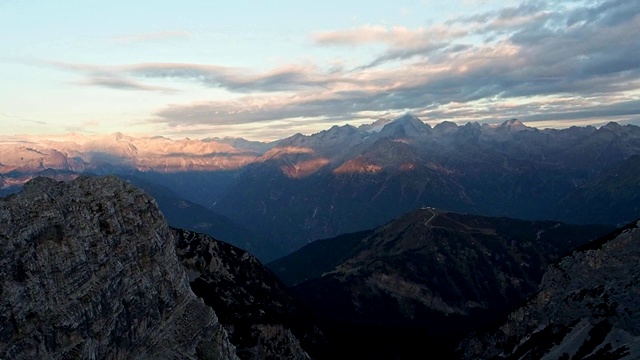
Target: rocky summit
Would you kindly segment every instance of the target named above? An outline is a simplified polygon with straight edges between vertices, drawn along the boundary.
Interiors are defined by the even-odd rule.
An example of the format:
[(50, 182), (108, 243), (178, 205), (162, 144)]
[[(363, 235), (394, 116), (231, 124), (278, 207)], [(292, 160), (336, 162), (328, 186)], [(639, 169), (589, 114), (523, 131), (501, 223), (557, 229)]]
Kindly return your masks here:
[(59, 182), (45, 178), (37, 178), (27, 183), (22, 192), (0, 200), (0, 322), (0, 359), (60, 359), (77, 358), (146, 359), (156, 358), (193, 359), (237, 359), (234, 348), (213, 310), (191, 291), (186, 273), (176, 254), (174, 237), (153, 199), (134, 187), (114, 177), (81, 177), (71, 182)]

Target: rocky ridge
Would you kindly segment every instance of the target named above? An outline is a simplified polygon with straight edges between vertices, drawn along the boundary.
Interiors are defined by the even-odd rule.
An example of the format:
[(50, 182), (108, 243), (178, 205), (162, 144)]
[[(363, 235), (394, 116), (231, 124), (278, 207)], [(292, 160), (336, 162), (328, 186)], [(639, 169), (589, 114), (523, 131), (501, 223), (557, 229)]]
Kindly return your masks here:
[(465, 340), (459, 348), (464, 359), (640, 359), (640, 230), (638, 221), (610, 236), (585, 246), (548, 268), (544, 276), (538, 292), (527, 304), (510, 314), (507, 320), (496, 330)]
[(268, 149), (271, 145), (246, 141), (234, 143), (237, 147), (211, 139), (203, 140), (192, 140), (187, 138), (180, 140), (173, 140), (159, 136), (153, 137), (135, 137), (119, 133), (92, 136), (71, 133), (66, 135), (34, 136), (0, 136), (0, 173), (41, 171), (48, 168), (60, 170), (83, 171), (101, 171), (117, 169), (135, 169), (143, 171), (169, 172), (184, 171), (204, 171), (236, 169), (254, 161), (263, 148)]
[[(640, 126), (611, 123), (598, 128), (591, 126), (562, 129), (536, 129), (513, 118), (500, 124), (467, 123), (464, 127), (448, 121), (432, 127), (408, 113), (397, 119), (380, 121), (368, 126), (335, 126), (311, 135), (297, 134), (277, 142), (259, 143), (237, 139), (173, 140), (161, 137), (134, 137), (118, 133), (102, 136), (88, 136), (76, 134), (53, 136), (0, 136), (0, 194), (9, 193), (40, 172), (54, 170), (67, 177), (80, 173), (131, 175), (169, 188), (181, 198), (203, 206), (232, 220), (236, 224), (281, 244), (281, 248), (261, 253), (255, 248), (243, 247), (263, 259), (271, 260), (301, 247), (311, 241), (376, 227), (424, 205), (451, 211), (534, 220), (546, 219), (578, 224), (599, 223), (621, 226), (640, 216), (636, 193), (640, 193), (636, 179), (640, 149)], [(222, 234), (212, 233), (215, 237), (227, 240)]]
[(458, 212), (536, 220), (553, 220), (579, 224), (600, 223), (621, 226), (640, 216), (635, 198), (639, 191), (634, 171), (640, 152), (640, 127), (613, 123), (600, 127), (574, 127), (566, 129), (535, 129), (514, 119), (495, 125), (472, 123), (462, 126), (451, 123), (442, 123), (433, 128), (408, 114), (388, 123), (378, 132), (368, 132), (348, 126), (336, 127), (309, 136), (295, 135), (278, 143), (267, 154), (245, 168), (211, 208), (253, 231), (277, 239), (288, 246), (288, 251), (296, 250), (311, 241), (376, 227), (417, 208), (427, 206)]
[(413, 211), (371, 232), (348, 234), (335, 238), (318, 241), (267, 265), (291, 287), (291, 292), (314, 311), (336, 350), (325, 358), (382, 358), (415, 359), (415, 353), (428, 353), (436, 358), (451, 358), (458, 342), (470, 332), (485, 327), (508, 314), (535, 292), (546, 267), (577, 246), (587, 243), (590, 238), (610, 232), (613, 228), (605, 226), (578, 226), (548, 221), (528, 221), (506, 218), (494, 218), (440, 211), (431, 207)]
[(63, 359), (78, 358), (150, 359), (155, 358), (196, 359), (236, 359), (235, 350), (213, 310), (191, 292), (185, 271), (176, 255), (174, 237), (153, 199), (134, 187), (114, 177), (95, 178), (82, 176), (71, 182), (59, 182), (45, 178), (37, 178), (27, 183), (23, 191), (0, 200), (0, 346), (0, 358), (12, 359), (31, 358)]
[(242, 359), (288, 359), (305, 360), (310, 358), (297, 337), (317, 338), (308, 316), (299, 310), (295, 302), (274, 275), (252, 255), (245, 251), (202, 234), (180, 229), (172, 229), (177, 241), (177, 253), (187, 271), (192, 288), (196, 295), (204, 299), (205, 303), (218, 311), (220, 319)]

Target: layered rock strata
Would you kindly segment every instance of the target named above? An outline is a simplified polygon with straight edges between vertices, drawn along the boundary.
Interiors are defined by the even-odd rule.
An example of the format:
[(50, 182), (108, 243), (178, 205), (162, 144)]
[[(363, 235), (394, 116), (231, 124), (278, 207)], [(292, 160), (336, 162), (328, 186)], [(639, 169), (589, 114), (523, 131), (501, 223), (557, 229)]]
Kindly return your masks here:
[(70, 182), (59, 182), (45, 178), (38, 178), (26, 183), (23, 192), (0, 199), (0, 336), (0, 359), (38, 358), (57, 359), (77, 358), (144, 359), (158, 358), (191, 359), (237, 359), (235, 348), (230, 342), (214, 311), (191, 291), (185, 271), (176, 255), (175, 239), (153, 199), (134, 187), (114, 177), (82, 177)]

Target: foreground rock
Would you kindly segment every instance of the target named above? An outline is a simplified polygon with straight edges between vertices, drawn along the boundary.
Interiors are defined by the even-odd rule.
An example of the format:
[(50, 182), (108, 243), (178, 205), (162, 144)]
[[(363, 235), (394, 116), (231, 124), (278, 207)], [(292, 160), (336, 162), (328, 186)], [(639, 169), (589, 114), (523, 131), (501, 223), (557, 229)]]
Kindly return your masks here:
[(465, 359), (640, 359), (640, 230), (638, 221), (612, 235), (575, 252), (549, 268), (545, 274), (539, 292), (527, 304), (511, 314), (508, 319), (498, 330), (471, 338), (462, 343), (460, 349)]
[(192, 288), (196, 295), (204, 299), (205, 303), (217, 311), (224, 326), (237, 350), (238, 356), (245, 360), (284, 359), (306, 360), (310, 358), (299, 339), (306, 340), (304, 344), (312, 349), (324, 340), (314, 328), (309, 314), (302, 311), (275, 276), (251, 254), (243, 250), (200, 233), (179, 229), (172, 229), (177, 240), (177, 253), (187, 271)]
[(174, 238), (154, 200), (139, 190), (113, 177), (96, 178), (81, 177), (67, 184), (40, 177), (26, 184), (23, 192), (0, 200), (0, 350), (0, 359), (38, 358), (56, 359), (69, 358), (116, 358), (120, 359), (171, 358), (236, 359), (235, 349), (212, 309), (192, 293), (184, 270), (176, 255)]

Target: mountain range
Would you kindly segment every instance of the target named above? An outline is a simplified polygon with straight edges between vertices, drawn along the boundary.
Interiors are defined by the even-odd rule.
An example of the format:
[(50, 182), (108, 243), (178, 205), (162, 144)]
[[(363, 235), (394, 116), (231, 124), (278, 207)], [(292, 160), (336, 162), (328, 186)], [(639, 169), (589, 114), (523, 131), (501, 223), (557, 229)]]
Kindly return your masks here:
[[(573, 223), (602, 223), (621, 225), (640, 216), (635, 202), (629, 200), (628, 194), (640, 194), (633, 172), (624, 177), (616, 174), (638, 168), (634, 164), (640, 151), (640, 127), (612, 123), (597, 129), (592, 127), (557, 130), (540, 130), (527, 127), (515, 119), (496, 126), (470, 124), (461, 127), (451, 123), (443, 123), (431, 128), (414, 117), (406, 116), (387, 124), (379, 133), (364, 133), (352, 127), (337, 127), (309, 136), (296, 136), (282, 141), (268, 152), (263, 161), (250, 164), (226, 192), (213, 209), (252, 229), (291, 241), (291, 249), (300, 246), (303, 240), (310, 241), (374, 227), (422, 206), (493, 216), (506, 216), (534, 220), (556, 220)], [(599, 211), (603, 206), (618, 210), (610, 212)], [(606, 180), (607, 187), (596, 185)]]
[[(105, 136), (92, 136), (76, 134), (52, 136), (3, 136), (0, 140), (0, 191), (7, 193), (17, 190), (26, 181), (44, 171), (50, 176), (71, 177), (81, 173), (114, 174), (130, 179), (136, 178), (169, 189), (177, 198), (222, 216), (247, 234), (259, 234), (269, 246), (261, 248), (244, 240), (235, 243), (266, 261), (285, 255), (315, 240), (373, 228), (418, 208), (428, 206), (444, 210), (490, 216), (506, 216), (530, 220), (550, 220), (581, 224), (598, 223), (620, 226), (640, 216), (637, 198), (640, 193), (640, 126), (613, 123), (597, 128), (591, 126), (562, 129), (535, 129), (513, 119), (497, 124), (468, 123), (462, 126), (446, 121), (432, 127), (411, 114), (392, 120), (384, 119), (361, 127), (336, 126), (312, 135), (296, 135), (270, 143), (251, 142), (242, 139), (218, 138), (173, 140), (161, 137), (133, 137), (118, 133)], [(199, 231), (196, 225), (175, 224)]]

